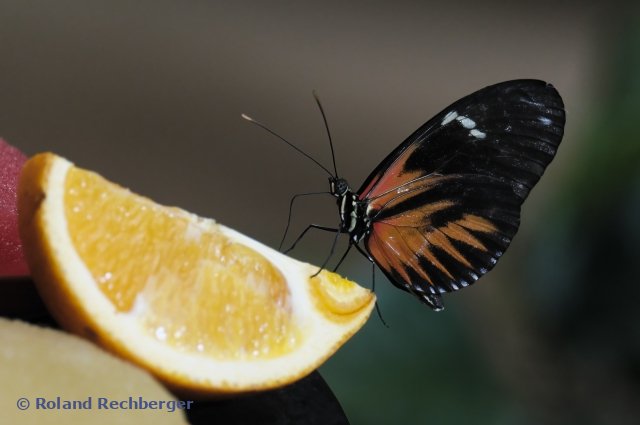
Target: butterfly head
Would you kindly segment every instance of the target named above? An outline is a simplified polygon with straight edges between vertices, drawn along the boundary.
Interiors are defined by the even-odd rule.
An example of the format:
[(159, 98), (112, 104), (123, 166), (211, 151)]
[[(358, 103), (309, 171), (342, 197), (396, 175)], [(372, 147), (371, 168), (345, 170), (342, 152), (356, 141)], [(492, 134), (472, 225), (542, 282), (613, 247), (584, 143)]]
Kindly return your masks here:
[(345, 179), (331, 176), (333, 177), (329, 177), (330, 189), (331, 194), (337, 198), (344, 196), (350, 189), (349, 185)]

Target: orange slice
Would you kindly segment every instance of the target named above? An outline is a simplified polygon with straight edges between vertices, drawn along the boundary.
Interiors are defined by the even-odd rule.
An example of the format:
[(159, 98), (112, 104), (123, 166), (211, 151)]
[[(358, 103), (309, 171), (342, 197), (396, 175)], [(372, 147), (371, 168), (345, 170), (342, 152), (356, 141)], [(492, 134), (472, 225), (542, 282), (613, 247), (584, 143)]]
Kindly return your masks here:
[(95, 173), (74, 167), (69, 161), (52, 154), (40, 154), (29, 160), (23, 169), (18, 190), (19, 226), (27, 260), (39, 291), (51, 313), (65, 329), (87, 338), (147, 369), (169, 386), (179, 391), (204, 394), (255, 391), (287, 384), (308, 374), (332, 354), (365, 323), (375, 303), (375, 297), (371, 292), (335, 274), (324, 271), (311, 279), (317, 268), (290, 258), (210, 219), (204, 219), (177, 208), (162, 206), (109, 182)]

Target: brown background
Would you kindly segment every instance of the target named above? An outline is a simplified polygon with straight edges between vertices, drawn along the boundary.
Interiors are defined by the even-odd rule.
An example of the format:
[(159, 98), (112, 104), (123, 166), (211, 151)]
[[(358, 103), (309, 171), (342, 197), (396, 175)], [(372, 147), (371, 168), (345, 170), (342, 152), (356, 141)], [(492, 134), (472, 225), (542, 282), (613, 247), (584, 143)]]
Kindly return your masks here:
[[(530, 250), (559, 200), (573, 194), (566, 192), (591, 134), (591, 126), (611, 88), (614, 67), (624, 68), (625, 31), (637, 24), (637, 9), (624, 3), (539, 1), (530, 3), (383, 1), (337, 2), (75, 1), (0, 1), (0, 135), (29, 154), (49, 149), (153, 199), (216, 219), (271, 246), (277, 246), (285, 223), (289, 198), (295, 193), (327, 189), (325, 172), (268, 134), (240, 119), (243, 112), (259, 119), (329, 166), (330, 156), (321, 118), (310, 92), (318, 89), (333, 133), (339, 170), (356, 189), (377, 163), (419, 125), (453, 101), (483, 86), (513, 78), (539, 78), (554, 83), (566, 101), (567, 133), (556, 159), (525, 205), (521, 232), (498, 267), (475, 287), (445, 299), (447, 311), (437, 315), (389, 285), (378, 274), (380, 305), (392, 329), (384, 329), (376, 317), (322, 369), (353, 424), (396, 423), (561, 423), (624, 423), (638, 413), (633, 401), (638, 387), (624, 380), (633, 373), (605, 374), (604, 383), (583, 374), (605, 366), (597, 353), (585, 360), (576, 348), (576, 360), (531, 326), (548, 302), (527, 292)], [(294, 234), (310, 222), (333, 226), (339, 220), (332, 199), (323, 197), (300, 202), (293, 221)], [(307, 239), (293, 255), (316, 264), (325, 259), (331, 235), (316, 235)], [(366, 261), (354, 254), (340, 271), (366, 285), (371, 279)], [(577, 379), (558, 375), (576, 362), (587, 366), (576, 369)], [(550, 266), (564, 269), (571, 266), (571, 256)], [(572, 303), (568, 297), (559, 310)]]

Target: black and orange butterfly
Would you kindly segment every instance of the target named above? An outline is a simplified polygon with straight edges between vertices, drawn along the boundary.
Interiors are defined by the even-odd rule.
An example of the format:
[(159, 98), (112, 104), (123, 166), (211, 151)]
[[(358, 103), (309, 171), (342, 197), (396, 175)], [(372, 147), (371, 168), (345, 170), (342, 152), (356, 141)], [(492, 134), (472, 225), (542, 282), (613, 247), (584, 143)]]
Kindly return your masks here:
[[(563, 135), (565, 115), (562, 99), (553, 86), (539, 80), (512, 80), (487, 87), (455, 102), (424, 124), (388, 155), (368, 177), (357, 192), (353, 191), (345, 179), (338, 176), (334, 158), (334, 173), (272, 131), (268, 130), (322, 167), (329, 174), (330, 192), (337, 200), (341, 224), (335, 229), (314, 225), (307, 227), (290, 249), (312, 228), (334, 231), (336, 235), (331, 253), (340, 234), (349, 234), (349, 248), (338, 262), (338, 266), (353, 245), (379, 268), (395, 286), (412, 294), (435, 310), (443, 310), (442, 293), (455, 291), (472, 284), (491, 269), (506, 250), (519, 227), (521, 205), (555, 155)], [(326, 124), (325, 114), (316, 95), (317, 101)], [(332, 152), (331, 135), (326, 125)], [(243, 116), (264, 128), (262, 124)]]

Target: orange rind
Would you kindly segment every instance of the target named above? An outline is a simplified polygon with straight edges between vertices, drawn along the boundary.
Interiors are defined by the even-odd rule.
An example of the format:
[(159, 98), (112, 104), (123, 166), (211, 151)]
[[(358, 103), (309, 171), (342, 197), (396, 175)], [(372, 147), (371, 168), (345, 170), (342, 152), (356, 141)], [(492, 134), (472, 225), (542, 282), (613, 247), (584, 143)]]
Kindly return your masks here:
[(108, 181), (95, 173), (78, 168), (59, 156), (45, 152), (30, 159), (23, 168), (18, 191), (19, 226), (27, 260), (38, 290), (51, 313), (65, 329), (84, 337), (145, 368), (171, 388), (187, 393), (212, 394), (246, 392), (278, 387), (302, 378), (315, 369), (364, 325), (375, 304), (375, 296), (368, 290), (327, 270), (312, 278), (318, 268), (284, 255), (232, 229), (174, 207), (165, 207)]

